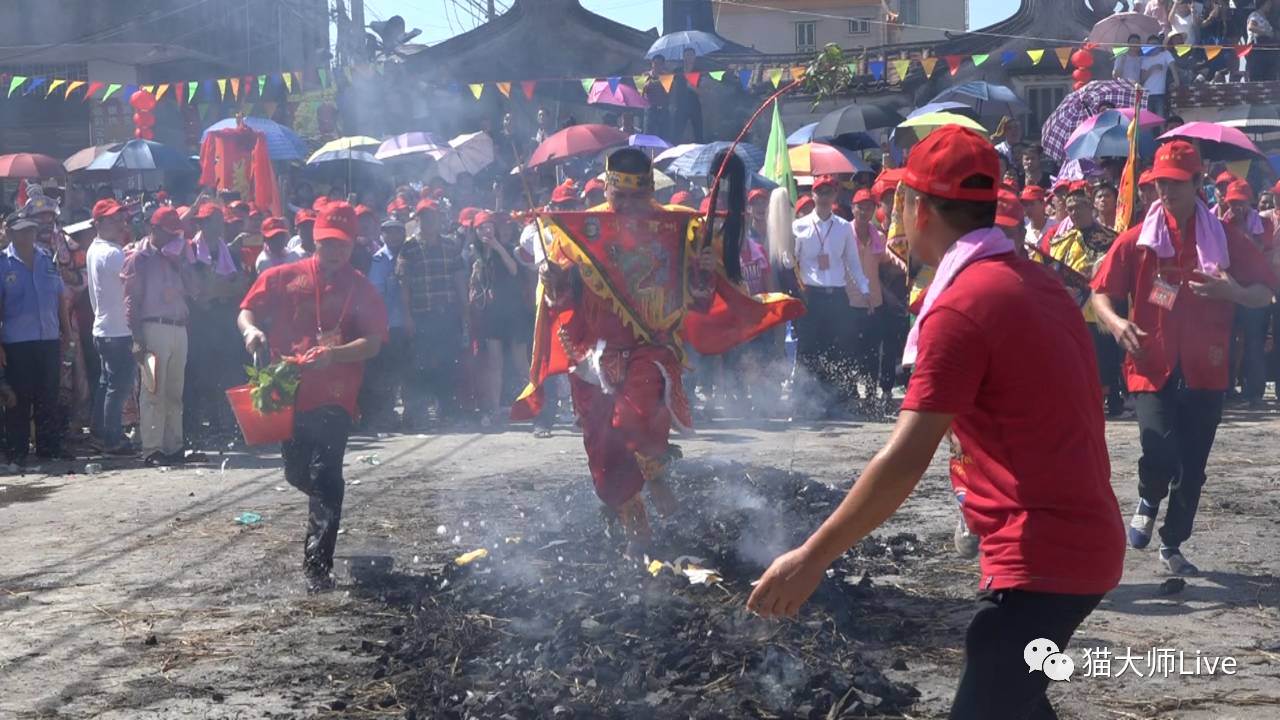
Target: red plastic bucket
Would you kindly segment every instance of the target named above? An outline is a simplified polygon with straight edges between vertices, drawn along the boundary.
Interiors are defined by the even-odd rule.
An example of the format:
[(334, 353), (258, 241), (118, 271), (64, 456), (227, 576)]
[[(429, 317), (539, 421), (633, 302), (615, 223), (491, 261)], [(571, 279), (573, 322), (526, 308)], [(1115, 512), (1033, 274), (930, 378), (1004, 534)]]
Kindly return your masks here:
[(244, 385), (227, 390), (226, 395), (247, 444), (251, 446), (278, 443), (292, 438), (293, 430), (294, 408), (290, 406), (268, 414), (259, 413), (253, 406), (251, 394), (252, 386)]

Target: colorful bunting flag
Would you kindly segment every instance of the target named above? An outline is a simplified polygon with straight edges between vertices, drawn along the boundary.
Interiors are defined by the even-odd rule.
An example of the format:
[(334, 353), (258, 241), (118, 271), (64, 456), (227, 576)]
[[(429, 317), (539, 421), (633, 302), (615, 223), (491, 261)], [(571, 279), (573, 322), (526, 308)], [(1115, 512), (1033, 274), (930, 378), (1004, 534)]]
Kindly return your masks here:
[(287, 92), (292, 93), (293, 83), (293, 78), (291, 73), (282, 73), (282, 79), (286, 87)]
[(779, 86), (782, 76), (782, 70), (779, 68), (774, 68), (769, 70), (769, 79), (775, 89)]
[(521, 86), (526, 99), (532, 101), (536, 85), (536, 81), (522, 81)]
[(1209, 45), (1204, 48), (1207, 60), (1211, 61), (1219, 55), (1223, 48), (1221, 45)]
[(241, 82), (240, 78), (232, 77), (229, 81), (233, 99), (238, 99), (239, 97)]
[(718, 71), (714, 71), (708, 72), (708, 75), (714, 80), (718, 82), (722, 82), (725, 72), (726, 71), (720, 70)]
[(510, 98), (510, 94), (512, 83), (510, 82), (496, 82), (495, 84), (498, 89), (504, 97)]
[(216, 83), (219, 90), (219, 100), (225, 100), (226, 95), (227, 79), (219, 78), (221, 79), (217, 79)]
[(1176, 54), (1180, 57), (1183, 57), (1189, 53), (1193, 48), (1189, 45), (1178, 45), (1175, 49)]
[(798, 82), (802, 80), (805, 75), (807, 68), (803, 66), (793, 66), (790, 70), (790, 74), (794, 82)]
[(192, 103), (195, 96), (199, 88), (199, 81), (191, 81), (187, 83), (187, 97), (186, 99), (188, 103)]
[(1235, 49), (1238, 58), (1244, 58), (1249, 55), (1253, 48), (1253, 44), (1236, 44)]
[(1001, 53), (1001, 66), (1007, 66), (1016, 59), (1017, 55), (1015, 52), (1006, 50)]
[(1045, 53), (1045, 49), (1034, 49), (1030, 50), (1027, 50), (1027, 54), (1034, 66), (1038, 66), (1043, 59)]
[(171, 85), (167, 84), (160, 84), (157, 88), (156, 94), (157, 100), (161, 99), (166, 93), (169, 89)]
[(48, 89), (46, 95), (47, 99), (57, 88), (66, 83), (65, 79), (54, 79), (50, 85)]
[(1063, 69), (1068, 69), (1069, 67), (1070, 56), (1074, 50), (1070, 47), (1060, 47), (1055, 49), (1055, 53)]
[(264, 93), (265, 87), (267, 80), (267, 76), (264, 74), (258, 76), (258, 94), (260, 98)]
[(892, 61), (892, 66), (897, 75), (898, 82), (903, 82), (909, 73), (911, 61), (908, 59), (901, 59)]
[(123, 84), (117, 83), (111, 83), (107, 88), (101, 99), (104, 102), (109, 98), (116, 92), (120, 90)]
[(959, 55), (948, 55), (944, 58), (948, 66), (950, 74), (954, 76), (958, 73), (963, 61), (963, 57)]
[(871, 76), (877, 81), (883, 80), (886, 67), (885, 61), (870, 61), (868, 66)]
[(99, 90), (106, 86), (104, 82), (97, 81), (90, 82), (85, 94), (85, 102)]
[(749, 90), (753, 73), (750, 69), (740, 69), (738, 72), (738, 78), (744, 89), (745, 90)]
[(1126, 46), (1121, 46), (1112, 48), (1112, 52), (1114, 57), (1119, 57), (1128, 53), (1129, 48)]
[(28, 76), (14, 75), (11, 79), (7, 95), (10, 98), (16, 89), (26, 82)]
[(612, 94), (616, 95), (619, 86), (621, 82), (621, 77), (617, 76), (609, 76), (607, 80), (610, 90)]
[(327, 70), (323, 68), (318, 68), (318, 75), (321, 87), (326, 88), (329, 83), (329, 79)]
[(154, 94), (155, 90), (155, 85), (144, 85), (140, 87), (144, 91), (149, 93)]
[(484, 87), (484, 83), (472, 83), (468, 85), (470, 91), (474, 98), (474, 99), (479, 100), (483, 92)]
[(642, 74), (633, 76), (633, 81), (637, 89), (642, 94), (649, 81), (649, 76), (645, 74)]
[(47, 82), (48, 78), (44, 77), (34, 77), (31, 81), (27, 88), (24, 91), (24, 95), (33, 93)]
[(847, 68), (852, 76), (856, 76), (860, 75), (860, 65), (856, 62), (852, 62), (847, 64)]
[(686, 81), (690, 88), (696, 88), (700, 80), (701, 72), (687, 72), (683, 74)]
[(85, 85), (86, 81), (76, 80), (69, 83), (64, 95), (64, 100), (69, 99), (70, 94), (80, 87)]
[(660, 76), (660, 82), (666, 92), (670, 92), (673, 84), (674, 74), (664, 74)]
[(594, 78), (582, 78), (581, 82), (584, 93), (590, 94), (591, 89), (594, 84), (595, 80)]
[(931, 78), (936, 68), (938, 61), (938, 57), (923, 57), (921, 60), (922, 68), (927, 78)]
[(975, 67), (979, 67), (986, 62), (989, 58), (989, 54), (982, 53), (984, 54), (975, 54), (970, 57)]

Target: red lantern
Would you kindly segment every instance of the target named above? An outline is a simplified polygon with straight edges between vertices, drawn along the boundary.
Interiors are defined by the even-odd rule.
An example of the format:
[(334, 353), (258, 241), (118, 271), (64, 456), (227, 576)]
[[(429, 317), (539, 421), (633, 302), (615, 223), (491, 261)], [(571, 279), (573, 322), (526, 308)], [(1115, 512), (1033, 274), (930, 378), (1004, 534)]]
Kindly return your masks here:
[(140, 90), (132, 95), (129, 101), (132, 108), (137, 111), (149, 113), (155, 109), (157, 102), (155, 96), (151, 93), (144, 90)]
[(1092, 79), (1092, 75), (1089, 69), (1081, 67), (1073, 71), (1072, 76), (1077, 83), (1083, 84), (1088, 82)]
[(152, 140), (154, 137), (154, 133), (152, 128), (147, 128), (139, 127), (135, 129), (135, 138), (146, 140)]
[(1082, 49), (1074, 52), (1071, 56), (1071, 63), (1078, 68), (1091, 68), (1094, 63), (1094, 58), (1091, 52)]
[(150, 112), (139, 111), (134, 113), (133, 118), (134, 125), (138, 128), (153, 128), (156, 122), (154, 114)]

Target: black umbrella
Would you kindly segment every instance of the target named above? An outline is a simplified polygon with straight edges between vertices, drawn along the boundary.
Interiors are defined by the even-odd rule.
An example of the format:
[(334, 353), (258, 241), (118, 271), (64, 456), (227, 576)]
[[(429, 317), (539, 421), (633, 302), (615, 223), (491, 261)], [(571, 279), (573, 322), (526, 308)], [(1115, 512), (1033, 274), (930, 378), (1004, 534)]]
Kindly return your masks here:
[(1247, 133), (1273, 132), (1280, 128), (1280, 108), (1274, 104), (1262, 104), (1237, 106), (1221, 110), (1217, 122), (1225, 126), (1239, 129)]
[(117, 145), (113, 145), (83, 169), (90, 170), (111, 170), (115, 169), (134, 170), (189, 170), (193, 168), (191, 161), (181, 152), (164, 144), (138, 139)]
[(906, 119), (897, 111), (877, 105), (865, 105), (853, 104), (829, 113), (820, 119), (813, 131), (813, 138), (833, 138), (852, 133), (864, 133), (871, 129), (895, 127)]

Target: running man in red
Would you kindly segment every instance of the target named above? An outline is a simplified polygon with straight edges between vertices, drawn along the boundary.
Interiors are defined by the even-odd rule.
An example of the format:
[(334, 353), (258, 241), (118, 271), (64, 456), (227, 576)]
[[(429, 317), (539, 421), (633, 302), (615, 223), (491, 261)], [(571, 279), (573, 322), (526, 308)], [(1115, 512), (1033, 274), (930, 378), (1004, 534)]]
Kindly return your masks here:
[(1044, 637), (1064, 651), (1075, 630), (1122, 577), (1124, 529), (1112, 487), (1093, 344), (1076, 304), (1049, 270), (1015, 254), (1013, 242), (995, 226), (1000, 168), (995, 150), (981, 135), (949, 125), (932, 134), (912, 150), (904, 178), (903, 222), (911, 254), (937, 268), (903, 359), (915, 367), (893, 435), (856, 480), (846, 499), (804, 544), (773, 561), (747, 603), (750, 609), (765, 617), (794, 615), (819, 585), (833, 561), (888, 519), (914, 489), (949, 427), (953, 432), (952, 487), (965, 490), (962, 514), (982, 541), (979, 607), (965, 636), (965, 664), (949, 717), (972, 720), (1055, 717), (1045, 693), (1049, 679), (1042, 671), (1029, 672), (1022, 653), (1029, 642)]
[(239, 325), (246, 349), (252, 354), (268, 348), (273, 360), (294, 356), (303, 357), (301, 381), (296, 394), (293, 438), (282, 443), (285, 479), (310, 497), (308, 529), (304, 546), (304, 570), (312, 590), (332, 588), (331, 572), (344, 495), (343, 464), (347, 440), (357, 412), (357, 401), (366, 361), (377, 355), (389, 332), (385, 306), (376, 288), (350, 264), (357, 228), (355, 209), (346, 202), (334, 201), (321, 208), (314, 227), (315, 256), (269, 269), (259, 276), (240, 305)]

